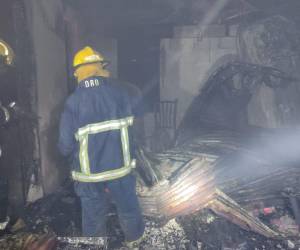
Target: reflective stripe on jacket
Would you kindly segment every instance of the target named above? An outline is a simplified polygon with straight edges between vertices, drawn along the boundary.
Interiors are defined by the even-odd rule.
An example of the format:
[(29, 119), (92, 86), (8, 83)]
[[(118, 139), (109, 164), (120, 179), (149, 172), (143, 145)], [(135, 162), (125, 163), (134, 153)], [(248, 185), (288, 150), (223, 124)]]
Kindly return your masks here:
[(70, 155), (72, 163), (72, 179), (83, 182), (98, 182), (111, 180), (120, 178), (130, 173), (131, 169), (135, 166), (135, 162), (131, 156), (132, 153), (130, 141), (130, 127), (133, 123), (133, 118), (131, 109), (130, 100), (125, 89), (119, 86), (114, 84), (113, 80), (108, 78), (97, 77), (87, 79), (79, 84), (78, 88), (75, 91), (67, 100), (64, 111), (61, 118), (60, 127), (59, 147), (61, 152), (65, 155)]

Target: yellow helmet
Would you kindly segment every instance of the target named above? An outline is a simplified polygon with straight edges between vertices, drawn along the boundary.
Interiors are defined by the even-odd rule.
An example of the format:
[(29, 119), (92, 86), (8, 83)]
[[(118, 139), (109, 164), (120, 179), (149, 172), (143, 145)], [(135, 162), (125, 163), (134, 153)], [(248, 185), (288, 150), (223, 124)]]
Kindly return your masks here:
[(14, 60), (15, 56), (13, 51), (12, 49), (7, 43), (0, 39), (0, 56), (4, 58), (4, 62), (5, 64), (10, 66), (14, 64)]
[(74, 57), (73, 63), (73, 67), (76, 68), (80, 66), (85, 64), (98, 63), (106, 64), (108, 62), (106, 61), (105, 61), (103, 56), (98, 52), (92, 49), (92, 48), (88, 46), (82, 49), (83, 50), (78, 51)]

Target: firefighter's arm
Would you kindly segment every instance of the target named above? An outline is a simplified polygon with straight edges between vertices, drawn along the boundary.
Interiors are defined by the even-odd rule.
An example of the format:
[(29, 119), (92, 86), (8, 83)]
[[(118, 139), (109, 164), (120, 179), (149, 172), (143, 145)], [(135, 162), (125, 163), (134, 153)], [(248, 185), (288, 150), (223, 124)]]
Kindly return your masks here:
[(74, 151), (76, 144), (75, 137), (74, 132), (75, 134), (74, 128), (74, 124), (71, 105), (67, 102), (65, 106), (64, 110), (61, 116), (59, 131), (59, 138), (58, 147), (60, 151), (64, 156), (68, 156)]

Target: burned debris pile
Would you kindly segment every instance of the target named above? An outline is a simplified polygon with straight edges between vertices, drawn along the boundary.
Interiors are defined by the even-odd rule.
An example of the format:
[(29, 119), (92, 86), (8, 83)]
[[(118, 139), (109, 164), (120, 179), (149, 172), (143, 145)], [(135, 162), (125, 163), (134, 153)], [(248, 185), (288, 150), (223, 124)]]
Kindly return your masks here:
[(80, 207), (77, 199), (69, 185), (65, 185), (59, 192), (48, 196), (26, 206), (22, 216), (11, 220), (11, 222), (5, 234), (1, 237), (0, 244), (0, 249), (22, 249), (26, 250), (33, 249), (54, 249), (57, 244), (56, 236), (58, 235), (62, 236), (69, 235), (67, 236), (79, 235), (80, 221)]
[[(296, 215), (289, 195), (297, 199), (300, 193), (299, 186), (299, 170), (292, 162), (278, 165), (270, 161), (270, 155), (264, 154), (265, 157), (251, 149), (249, 141), (235, 132), (223, 130), (212, 132), (203, 130), (204, 133), (173, 149), (157, 154), (146, 153), (142, 150), (139, 151), (138, 188), (141, 204), (147, 220), (146, 240), (141, 246), (148, 249), (155, 244), (163, 249), (255, 249), (288, 249), (288, 244), (298, 246), (299, 227), (296, 221)], [(59, 192), (28, 205), (23, 217), (23, 223), (18, 222), (14, 228), (14, 233), (1, 238), (0, 245), (7, 249), (17, 249), (8, 246), (40, 244), (51, 247), (54, 243), (62, 249), (74, 249), (80, 245), (81, 249), (100, 249), (90, 240), (74, 243), (74, 237), (80, 235), (80, 206), (70, 186), (66, 186)], [(108, 243), (111, 249), (120, 249), (123, 236), (118, 226), (116, 214), (112, 212), (110, 219), (111, 228)], [(251, 135), (251, 141), (258, 141), (267, 136), (275, 137), (269, 132), (261, 131), (255, 139)], [(73, 239), (73, 242), (66, 243), (66, 239)], [(46, 234), (52, 235), (46, 238), (42, 236)], [(62, 237), (57, 239), (53, 235)]]
[[(278, 240), (299, 236), (299, 229), (296, 221), (298, 209), (285, 192), (292, 192), (295, 199), (300, 195), (299, 184), (299, 178), (300, 170), (294, 162), (278, 162), (278, 158), (271, 161), (273, 151), (267, 152), (263, 155), (250, 147), (250, 141), (254, 141), (262, 146), (266, 136), (274, 137), (273, 133), (260, 131), (261, 136), (251, 137), (251, 140), (226, 130), (211, 132), (203, 130), (203, 134), (171, 150), (158, 154), (149, 157), (149, 153), (140, 152), (139, 157), (141, 161), (142, 172), (146, 172), (144, 176), (144, 183), (152, 183), (151, 187), (140, 184), (140, 201), (145, 214), (163, 223), (175, 217), (180, 217), (180, 221), (186, 228), (193, 229), (196, 234), (201, 232), (203, 226), (217, 234), (218, 228), (204, 222), (201, 218), (209, 216), (213, 222), (215, 219), (217, 223), (226, 224), (222, 218), (226, 218), (230, 222), (239, 226), (238, 232), (246, 237), (260, 238), (259, 243), (267, 244), (268, 240), (262, 236), (273, 239), (272, 244)], [(245, 234), (245, 230), (259, 233), (255, 236), (249, 232)], [(189, 230), (188, 237), (194, 234)], [(186, 221), (186, 218), (194, 218)], [(236, 229), (236, 226), (228, 226)], [(226, 242), (226, 236), (222, 239)], [(193, 241), (193, 237), (189, 239)]]
[[(202, 241), (215, 243), (208, 249), (224, 249), (222, 242), (231, 241), (237, 231), (236, 239), (245, 237), (246, 243), (241, 242), (241, 249), (251, 249), (257, 247), (263, 249), (290, 248), (295, 246), (290, 242), (289, 246), (284, 246), (276, 241), (299, 236), (299, 217), (298, 198), (300, 194), (299, 185), (300, 172), (298, 143), (300, 132), (296, 129), (264, 129), (249, 125), (249, 119), (252, 123), (253, 100), (261, 89), (267, 89), (276, 93), (274, 99), (280, 101), (284, 97), (278, 93), (286, 93), (285, 100), (293, 88), (292, 95), (299, 95), (297, 91), (298, 76), (291, 66), (287, 71), (281, 62), (275, 63), (279, 57), (274, 58), (274, 64), (267, 63), (273, 51), (267, 51), (273, 46), (275, 50), (276, 42), (269, 46), (266, 38), (277, 34), (282, 27), (287, 25), (288, 21), (279, 17), (272, 17), (248, 25), (240, 35), (240, 55), (251, 50), (263, 50), (258, 56), (261, 60), (254, 60), (248, 52), (247, 62), (233, 61), (219, 67), (208, 79), (205, 86), (194, 100), (186, 113), (178, 131), (177, 146), (161, 153), (152, 155), (142, 150), (138, 152), (141, 181), (139, 187), (140, 200), (145, 214), (160, 221), (167, 221), (178, 216), (190, 236), (196, 233)], [(208, 223), (203, 223), (202, 217), (208, 217), (225, 224), (224, 218), (234, 224), (229, 226), (231, 237), (222, 233), (222, 229)], [(282, 106), (275, 102), (274, 111), (277, 120), (292, 121), (280, 113)], [(289, 103), (285, 103), (286, 110), (293, 111), (298, 110), (296, 101), (292, 97)], [(298, 51), (293, 45), (286, 49), (295, 55), (295, 62), (297, 65)], [(211, 239), (204, 239), (203, 225), (210, 233)], [(293, 36), (292, 43), (298, 37), (287, 29), (288, 36)], [(279, 24), (276, 32), (269, 31), (275, 28), (271, 20)], [(258, 47), (260, 38), (266, 48)], [(245, 40), (245, 33), (251, 38)], [(264, 29), (256, 29), (260, 24)], [(268, 99), (259, 101), (268, 103)], [(190, 237), (191, 243), (196, 238)], [(248, 231), (256, 232), (255, 236)], [(277, 40), (285, 39), (281, 36)], [(260, 109), (256, 107), (255, 112)]]

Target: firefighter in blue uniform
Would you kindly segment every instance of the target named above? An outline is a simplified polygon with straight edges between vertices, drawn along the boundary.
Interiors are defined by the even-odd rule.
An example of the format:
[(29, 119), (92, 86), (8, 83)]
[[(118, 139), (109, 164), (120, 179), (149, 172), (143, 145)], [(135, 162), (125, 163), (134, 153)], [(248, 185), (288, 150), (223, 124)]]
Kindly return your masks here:
[[(0, 236), (6, 228), (9, 222), (8, 211), (8, 181), (2, 172), (1, 165), (0, 168)], [(11, 47), (4, 41), (0, 39), (0, 78), (5, 77), (5, 73), (7, 72), (10, 67), (14, 65), (14, 60), (15, 56), (13, 51)], [(15, 103), (12, 103), (8, 106), (3, 106), (0, 100), (0, 128), (2, 129), (3, 125), (8, 123), (13, 119), (11, 119), (15, 112), (14, 111)], [(0, 147), (0, 159), (2, 155), (1, 144)], [(0, 81), (1, 84), (1, 78)]]
[(131, 248), (137, 245), (141, 241), (144, 230), (144, 224), (136, 194), (135, 179), (131, 172), (135, 165), (135, 161), (132, 157), (132, 149), (130, 128), (134, 120), (130, 99), (125, 88), (115, 82), (106, 68), (107, 64), (102, 55), (90, 47), (86, 47), (75, 54), (73, 65), (75, 69), (74, 74), (78, 82), (78, 87), (71, 96), (67, 99), (60, 123), (59, 149), (63, 155), (70, 156), (75, 190), (81, 201), (82, 209), (82, 228), (84, 236), (106, 236), (106, 216), (108, 211), (107, 190), (116, 206), (121, 227), (124, 233), (127, 246)]

